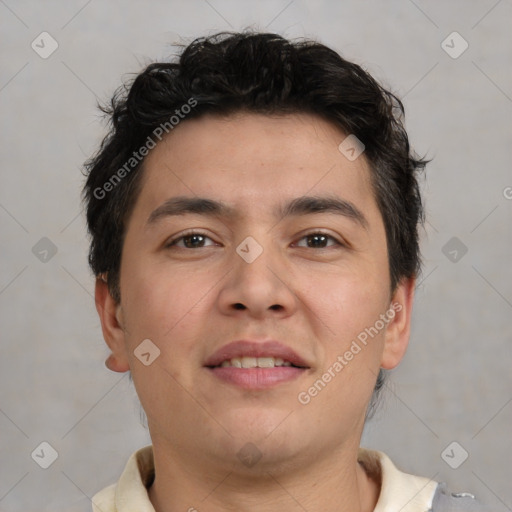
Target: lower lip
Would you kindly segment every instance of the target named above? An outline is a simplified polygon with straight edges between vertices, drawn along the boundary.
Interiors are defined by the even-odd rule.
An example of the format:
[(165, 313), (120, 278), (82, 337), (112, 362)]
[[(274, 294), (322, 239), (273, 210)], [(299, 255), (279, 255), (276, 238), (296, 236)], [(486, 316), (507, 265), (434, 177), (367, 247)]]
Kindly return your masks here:
[(266, 389), (277, 385), (281, 383), (288, 382), (297, 378), (306, 371), (306, 369), (288, 366), (289, 367), (259, 368), (248, 368), (248, 369), (232, 367), (219, 367), (211, 368), (210, 371), (218, 378), (224, 381), (238, 386), (245, 389), (257, 390), (258, 389)]

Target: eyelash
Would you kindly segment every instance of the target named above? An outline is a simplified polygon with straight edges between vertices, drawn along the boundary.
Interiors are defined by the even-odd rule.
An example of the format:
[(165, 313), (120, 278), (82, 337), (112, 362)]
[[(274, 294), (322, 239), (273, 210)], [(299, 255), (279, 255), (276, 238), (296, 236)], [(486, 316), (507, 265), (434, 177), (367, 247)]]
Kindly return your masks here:
[[(165, 248), (170, 248), (177, 245), (177, 243), (189, 237), (196, 236), (198, 235), (209, 239), (213, 241), (207, 234), (200, 231), (191, 231), (183, 234), (178, 237), (171, 240), (165, 245)], [(311, 237), (315, 235), (321, 235), (326, 237), (332, 240), (335, 244), (331, 246), (326, 247), (322, 247), (319, 249), (326, 249), (330, 247), (336, 246), (345, 247), (346, 245), (333, 236), (329, 234), (322, 231), (317, 230), (305, 234), (298, 240), (302, 240), (306, 238)], [(194, 250), (193, 248), (181, 247), (179, 248), (183, 249), (187, 249)], [(204, 247), (200, 247), (195, 249), (200, 249)]]

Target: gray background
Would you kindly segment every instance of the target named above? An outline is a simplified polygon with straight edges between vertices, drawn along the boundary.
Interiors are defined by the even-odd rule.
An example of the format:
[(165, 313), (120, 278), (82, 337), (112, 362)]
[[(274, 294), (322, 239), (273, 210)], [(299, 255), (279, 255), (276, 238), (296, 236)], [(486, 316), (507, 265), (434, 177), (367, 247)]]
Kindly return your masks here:
[[(0, 269), (1, 352), (0, 365), (0, 511), (89, 510), (91, 495), (117, 479), (130, 453), (151, 441), (140, 421), (138, 400), (127, 375), (111, 373), (102, 365), (107, 353), (92, 299), (93, 281), (86, 263), (87, 242), (79, 195), (83, 181), (80, 166), (96, 147), (104, 131), (95, 103), (107, 100), (122, 77), (169, 53), (168, 43), (218, 31), (252, 27), (293, 37), (312, 36), (361, 64), (404, 99), (408, 131), (416, 152), (432, 157), (424, 187), (429, 220), (422, 235), (425, 270), (417, 292), (411, 345), (406, 358), (392, 376), (377, 416), (366, 428), (363, 445), (385, 451), (401, 469), (448, 482), (454, 491), (471, 491), (498, 512), (512, 509), (512, 492), (510, 484), (512, 396), (511, 358), (512, 266), (512, 179), (511, 167), (512, 49), (510, 0), (450, 1), (397, 0), (384, 2), (311, 0), (242, 2), (234, 0), (207, 0), (135, 2), (105, 1), (31, 2), (0, 0), (0, 31), (2, 42), (0, 69), (1, 154), (0, 187), (1, 264)], [(58, 458), (47, 470), (39, 467), (30, 454), (44, 440), (58, 451)], [(457, 441), (470, 455), (457, 469), (452, 469), (440, 455), (451, 442)], [(60, 47), (44, 60), (30, 46), (42, 31), (48, 31)], [(458, 59), (448, 56), (441, 43), (456, 30), (470, 46)], [(58, 248), (55, 255), (40, 253), (32, 248), (45, 236)], [(454, 449), (449, 462), (460, 461), (461, 448)], [(445, 42), (459, 51), (461, 44), (452, 38)], [(457, 245), (442, 249), (453, 236)]]

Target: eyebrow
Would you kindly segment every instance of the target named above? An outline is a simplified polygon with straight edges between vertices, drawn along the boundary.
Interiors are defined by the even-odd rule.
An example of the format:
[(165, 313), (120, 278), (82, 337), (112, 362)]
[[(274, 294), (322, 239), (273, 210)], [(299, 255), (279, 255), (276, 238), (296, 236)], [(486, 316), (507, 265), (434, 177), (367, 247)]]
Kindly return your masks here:
[[(368, 222), (363, 213), (351, 202), (335, 196), (301, 196), (290, 201), (275, 211), (275, 215), (281, 219), (292, 216), (297, 216), (321, 213), (332, 213), (346, 217), (354, 221), (367, 230)], [(223, 202), (206, 198), (196, 197), (179, 196), (168, 199), (151, 213), (147, 221), (146, 226), (153, 224), (165, 217), (195, 214), (211, 217), (228, 218), (236, 218), (240, 216), (240, 212)]]
[(303, 196), (292, 200), (279, 210), (279, 216), (282, 218), (292, 216), (305, 215), (319, 213), (331, 213), (343, 216), (353, 220), (364, 228), (368, 229), (368, 222), (362, 211), (357, 208), (353, 203), (335, 196)]

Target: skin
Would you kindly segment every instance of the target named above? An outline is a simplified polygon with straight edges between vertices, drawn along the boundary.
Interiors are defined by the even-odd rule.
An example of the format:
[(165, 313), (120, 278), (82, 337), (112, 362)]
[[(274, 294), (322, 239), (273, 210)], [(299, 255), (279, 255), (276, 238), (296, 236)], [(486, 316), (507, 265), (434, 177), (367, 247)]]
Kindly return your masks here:
[[(274, 117), (242, 113), (223, 118), (209, 116), (183, 122), (146, 156), (141, 190), (127, 225), (120, 272), (121, 303), (116, 305), (102, 279), (96, 279), (96, 301), (105, 339), (111, 351), (106, 365), (115, 372), (131, 371), (137, 392), (146, 413), (154, 449), (156, 478), (148, 494), (157, 512), (183, 511), (193, 507), (200, 511), (373, 511), (378, 498), (379, 483), (368, 476), (356, 459), (366, 412), (379, 368), (393, 369), (403, 357), (408, 341), (415, 280), (403, 279), (391, 295), (385, 228), (373, 194), (368, 163), (363, 155), (350, 162), (337, 148), (346, 136), (337, 127), (311, 114), (298, 114)], [(219, 380), (203, 367), (205, 360), (222, 345), (237, 339), (278, 340), (295, 350), (311, 367), (298, 378), (266, 390), (245, 390)], [(403, 306), (390, 322), (305, 406), (296, 399), (327, 371), (364, 329), (373, 325), (395, 302)], [(334, 196), (350, 202), (365, 215), (366, 227), (347, 216), (325, 212), (282, 218), (274, 216), (274, 208), (304, 195)], [(237, 215), (219, 218), (195, 214), (163, 217), (148, 226), (149, 215), (167, 200), (175, 196), (202, 197), (226, 202)], [(249, 235), (263, 248), (263, 253), (250, 265), (240, 257), (235, 248)], [(148, 337), (162, 351), (150, 366), (142, 365), (133, 352)], [(252, 468), (242, 464), (236, 453), (248, 442), (255, 444), (263, 456)], [(199, 231), (208, 238), (190, 238), (166, 247), (171, 239), (178, 239), (187, 230)], [(319, 230), (330, 236), (315, 245), (314, 237), (304, 237)]]

